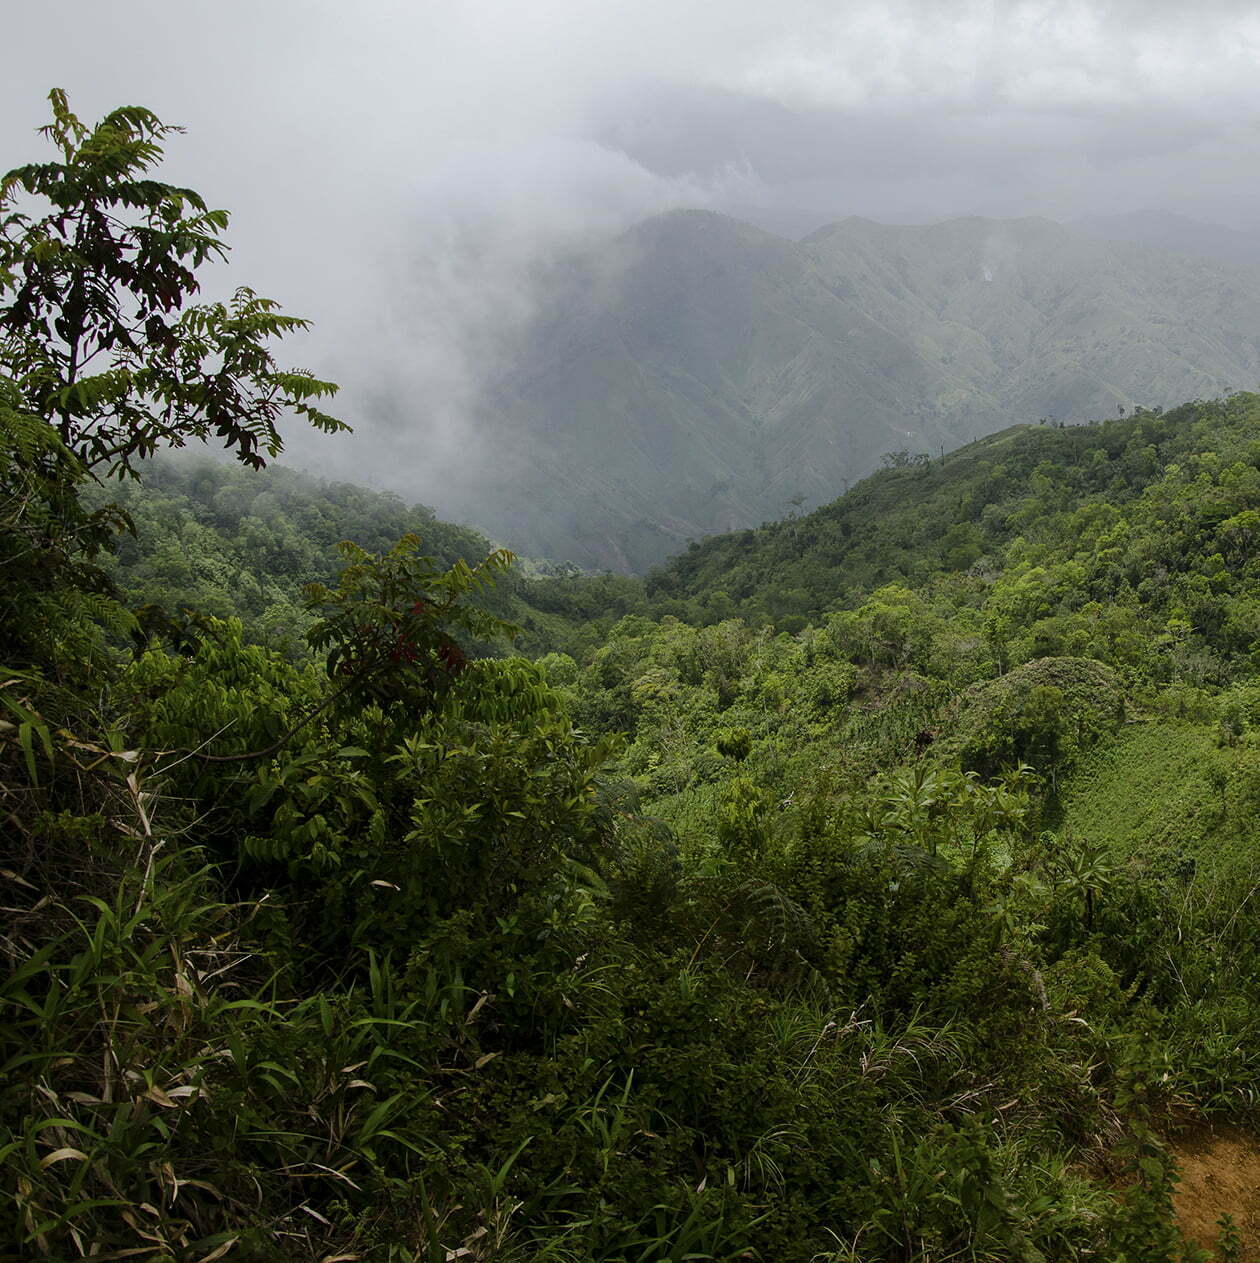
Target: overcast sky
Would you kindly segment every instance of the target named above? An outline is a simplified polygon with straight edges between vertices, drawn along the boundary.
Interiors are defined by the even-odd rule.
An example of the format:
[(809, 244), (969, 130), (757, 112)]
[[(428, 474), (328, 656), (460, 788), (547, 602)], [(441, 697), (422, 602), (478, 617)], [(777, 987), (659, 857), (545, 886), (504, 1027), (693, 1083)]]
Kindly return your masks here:
[(166, 172), (234, 212), (232, 274), (317, 321), (320, 333), (299, 350), (309, 367), (344, 380), (342, 412), (369, 432), (384, 432), (379, 399), (436, 438), (456, 436), (477, 395), (477, 365), (531, 309), (528, 270), (539, 254), (672, 206), (710, 206), (799, 233), (848, 214), (919, 223), (959, 214), (1043, 214), (1062, 219), (1154, 207), (1252, 230), (1260, 214), (1260, 6), (1228, 0), (950, 3), (946, 0), (705, 0), (355, 0), (67, 0), (7, 7), (5, 76), (0, 81), (0, 169), (38, 157), (47, 89), (62, 85), (85, 118), (122, 103), (143, 103), (188, 132), (171, 144)]

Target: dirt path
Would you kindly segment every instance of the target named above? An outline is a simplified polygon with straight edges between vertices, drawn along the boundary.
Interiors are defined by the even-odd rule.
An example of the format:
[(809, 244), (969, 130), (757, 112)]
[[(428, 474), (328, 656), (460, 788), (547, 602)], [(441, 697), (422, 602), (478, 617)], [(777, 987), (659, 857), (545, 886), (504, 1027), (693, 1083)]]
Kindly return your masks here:
[(1179, 1225), (1184, 1235), (1202, 1247), (1210, 1249), (1216, 1245), (1219, 1218), (1227, 1212), (1232, 1215), (1242, 1237), (1244, 1258), (1249, 1263), (1260, 1258), (1260, 1138), (1238, 1129), (1222, 1127), (1197, 1131), (1169, 1145), (1182, 1177), (1173, 1199)]

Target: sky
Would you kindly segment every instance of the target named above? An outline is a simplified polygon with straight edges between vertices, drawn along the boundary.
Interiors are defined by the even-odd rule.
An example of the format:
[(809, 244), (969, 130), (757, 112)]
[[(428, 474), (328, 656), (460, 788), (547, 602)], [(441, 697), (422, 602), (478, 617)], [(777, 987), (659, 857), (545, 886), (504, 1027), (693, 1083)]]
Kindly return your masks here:
[(307, 367), (344, 383), (338, 409), (361, 433), (353, 445), (292, 435), (295, 460), (433, 495), (424, 457), (467, 443), (484, 369), (535, 310), (531, 278), (540, 260), (674, 206), (707, 206), (795, 236), (852, 213), (894, 222), (927, 222), (962, 214), (1072, 218), (1156, 208), (1251, 231), (1260, 220), (1260, 6), (1228, 0), (1093, 0), (883, 0), (479, 0), (215, 0), (61, 0), (61, 4), (8, 6), (6, 73), (0, 81), (0, 169), (40, 157), (48, 88), (63, 86), (85, 120), (123, 103), (141, 103), (187, 131), (170, 142), (164, 173), (232, 211), (233, 262), (212, 286), (247, 283), (316, 323), (292, 354)]

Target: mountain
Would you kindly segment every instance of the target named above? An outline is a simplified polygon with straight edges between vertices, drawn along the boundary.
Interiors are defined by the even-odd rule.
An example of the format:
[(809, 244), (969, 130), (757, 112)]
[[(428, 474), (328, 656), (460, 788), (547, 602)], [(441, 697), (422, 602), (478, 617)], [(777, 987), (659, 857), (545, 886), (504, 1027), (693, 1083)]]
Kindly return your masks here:
[(1105, 240), (1127, 242), (1213, 259), (1229, 264), (1239, 264), (1249, 267), (1260, 267), (1260, 234), (1240, 231), (1163, 211), (1144, 210), (1120, 215), (1088, 217), (1074, 222), (1073, 227)]
[(649, 219), (610, 244), (554, 266), (542, 279), (539, 315), (503, 362), (488, 394), (486, 434), (496, 454), (494, 466), (458, 480), (459, 491), (422, 488), (446, 516), (462, 517), (532, 553), (620, 571), (644, 570), (698, 538), (824, 503), (891, 452), (938, 453), (1014, 423), (1086, 419), (1249, 387), (1260, 380), (1260, 271), (1099, 237), (1045, 220), (960, 219), (927, 226), (891, 226), (849, 217), (796, 243), (713, 212), (682, 211)]

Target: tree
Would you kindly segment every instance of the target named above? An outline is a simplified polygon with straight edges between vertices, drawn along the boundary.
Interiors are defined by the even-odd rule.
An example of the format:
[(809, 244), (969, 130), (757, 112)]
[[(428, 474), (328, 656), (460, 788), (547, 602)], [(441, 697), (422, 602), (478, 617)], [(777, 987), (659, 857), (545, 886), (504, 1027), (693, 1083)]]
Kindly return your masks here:
[(62, 89), (50, 92), (53, 121), (40, 131), (59, 148), (61, 160), (18, 167), (0, 179), (0, 379), (8, 387), (7, 409), (46, 421), (89, 474), (135, 475), (135, 462), (162, 447), (217, 436), (244, 463), (259, 468), (283, 448), (276, 422), (292, 411), (327, 433), (349, 428), (314, 405), (337, 388), (301, 370), (278, 370), (269, 347), (270, 340), (307, 327), (305, 319), (282, 314), (276, 303), (242, 287), (228, 303), (188, 304), (200, 289), (196, 273), (204, 264), (225, 258), (229, 249), (220, 239), (228, 224), (227, 211), (210, 209), (199, 194), (148, 177), (163, 155), (162, 141), (177, 129), (136, 105), (116, 109), (90, 129), (71, 112)]
[(312, 582), (304, 590), (306, 608), (318, 617), (306, 635), (313, 649), (327, 652), (326, 668), (329, 679), (340, 683), (333, 695), (353, 714), (372, 704), (401, 713), (410, 725), (434, 708), (468, 666), (468, 648), (511, 638), (517, 630), (502, 620), (466, 602), (465, 598), (490, 585), (497, 575), (508, 572), (516, 558), (506, 550), (496, 550), (474, 568), (459, 559), (447, 570), (419, 552), (420, 538), (408, 534), (383, 556), (374, 556), (347, 540), (338, 547), (346, 562), (335, 588)]

